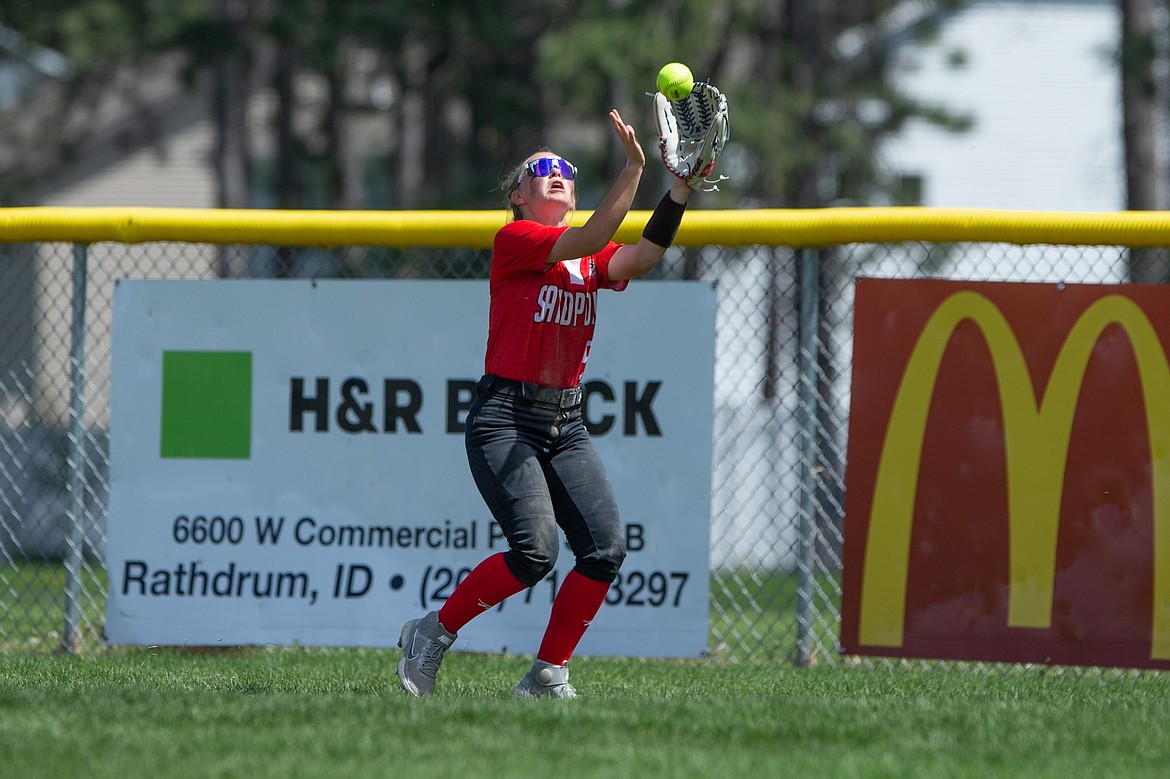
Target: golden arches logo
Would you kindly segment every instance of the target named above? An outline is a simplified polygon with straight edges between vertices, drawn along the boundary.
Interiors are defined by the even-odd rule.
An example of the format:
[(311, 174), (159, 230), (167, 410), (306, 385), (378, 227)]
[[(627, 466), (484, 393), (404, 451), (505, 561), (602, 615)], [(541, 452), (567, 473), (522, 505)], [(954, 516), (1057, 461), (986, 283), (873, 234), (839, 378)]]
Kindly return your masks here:
[(861, 645), (895, 647), (903, 644), (911, 529), (927, 418), (937, 376), (949, 340), (960, 323), (970, 321), (980, 329), (991, 356), (1002, 406), (1009, 513), (1009, 627), (1046, 628), (1051, 627), (1057, 536), (1071, 428), (1089, 358), (1105, 327), (1115, 324), (1125, 329), (1135, 354), (1145, 406), (1150, 450), (1153, 499), (1154, 572), (1151, 659), (1170, 659), (1170, 369), (1162, 343), (1145, 313), (1129, 298), (1114, 294), (1100, 298), (1082, 313), (1060, 349), (1042, 399), (1038, 399), (1019, 342), (999, 308), (985, 296), (969, 290), (952, 294), (937, 307), (916, 342), (896, 393), (876, 475), (860, 594), (858, 640)]

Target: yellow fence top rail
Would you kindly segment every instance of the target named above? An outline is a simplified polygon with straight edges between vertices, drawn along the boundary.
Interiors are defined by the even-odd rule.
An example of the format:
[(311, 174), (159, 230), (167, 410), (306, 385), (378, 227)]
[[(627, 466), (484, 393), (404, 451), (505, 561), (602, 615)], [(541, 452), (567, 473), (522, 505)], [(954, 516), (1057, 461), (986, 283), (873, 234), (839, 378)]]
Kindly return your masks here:
[[(158, 208), (140, 207), (59, 208), (54, 207), (0, 208), (0, 243), (47, 242), (98, 243), (172, 242), (298, 246), (490, 247), (494, 233), (507, 219), (505, 211), (344, 211)], [(688, 246), (786, 245), (800, 247), (855, 243), (929, 242), (934, 243), (971, 242), (1158, 247), (1170, 246), (1170, 212), (1039, 212), (969, 209), (871, 208), (691, 210), (685, 215), (676, 244)], [(620, 242), (636, 242), (651, 212), (631, 211), (615, 238)], [(581, 225), (591, 213), (576, 212), (572, 223)]]

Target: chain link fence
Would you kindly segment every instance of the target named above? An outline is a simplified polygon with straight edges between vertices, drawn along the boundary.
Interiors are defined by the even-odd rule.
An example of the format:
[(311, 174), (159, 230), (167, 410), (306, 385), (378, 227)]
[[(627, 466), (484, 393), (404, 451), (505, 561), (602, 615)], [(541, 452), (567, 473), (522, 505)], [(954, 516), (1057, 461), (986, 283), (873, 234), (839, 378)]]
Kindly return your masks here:
[[(1107, 283), (1129, 279), (1130, 251), (1118, 247), (993, 244), (858, 243), (802, 250), (779, 244), (747, 246), (673, 247), (649, 279), (698, 279), (716, 282), (718, 289), (711, 550), (712, 583), (709, 648), (711, 655), (737, 660), (788, 660), (804, 665), (837, 660), (854, 279), (861, 276)], [(484, 249), (347, 247), (331, 249), (179, 243), (98, 244), (0, 244), (0, 651), (100, 648), (107, 590), (104, 560), (109, 467), (108, 451), (110, 315), (115, 285), (121, 278), (486, 278), (491, 254)]]

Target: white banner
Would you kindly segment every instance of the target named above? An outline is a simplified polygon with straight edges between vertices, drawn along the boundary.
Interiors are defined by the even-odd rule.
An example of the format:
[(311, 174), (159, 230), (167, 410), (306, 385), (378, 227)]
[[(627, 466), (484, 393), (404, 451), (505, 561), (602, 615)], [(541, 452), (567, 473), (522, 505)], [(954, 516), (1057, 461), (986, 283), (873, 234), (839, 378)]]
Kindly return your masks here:
[[(116, 288), (113, 323), (107, 637), (114, 644), (207, 645), (282, 644), (389, 647), (395, 645), (403, 621), (440, 607), (456, 582), (481, 560), (507, 546), (471, 480), (463, 443), (463, 422), (483, 365), (488, 302), (486, 281), (123, 281)], [(636, 282), (624, 293), (601, 292), (599, 322), (586, 373), (586, 418), (609, 473), (627, 529), (629, 556), (602, 609), (579, 649), (579, 654), (693, 657), (707, 649), (715, 295), (712, 285), (693, 282)], [(574, 563), (566, 545), (551, 577), (471, 622), (461, 632), (456, 649), (535, 653), (557, 588)]]

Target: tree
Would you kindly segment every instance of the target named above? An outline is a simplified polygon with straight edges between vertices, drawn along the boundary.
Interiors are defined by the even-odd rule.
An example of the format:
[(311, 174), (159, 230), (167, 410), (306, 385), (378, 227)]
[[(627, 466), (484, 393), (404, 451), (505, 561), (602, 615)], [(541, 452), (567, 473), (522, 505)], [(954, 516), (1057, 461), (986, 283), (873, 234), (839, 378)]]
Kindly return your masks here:
[[(1120, 0), (1121, 24), (1120, 67), (1123, 139), (1125, 161), (1126, 207), (1130, 210), (1164, 210), (1170, 206), (1170, 191), (1166, 177), (1168, 173), (1164, 139), (1159, 139), (1159, 128), (1165, 124), (1164, 96), (1159, 89), (1155, 74), (1159, 64), (1154, 43), (1156, 30), (1154, 0)], [(1134, 248), (1129, 253), (1131, 281), (1139, 283), (1164, 283), (1170, 280), (1170, 274), (1164, 252)]]
[(215, 160), (219, 206), (223, 208), (243, 208), (249, 206), (250, 174), (250, 159), (247, 122), (247, 103), (250, 96), (251, 74), (250, 42), (253, 38), (249, 3), (244, 0), (217, 0), (217, 17), (213, 30), (218, 44), (214, 56), (214, 113), (217, 142)]
[[(358, 174), (346, 95), (353, 75), (346, 70), (355, 50), (375, 51), (396, 95), (385, 116), (396, 125), (393, 172), (399, 207), (495, 205), (491, 192), (503, 167), (541, 143), (560, 142), (582, 160), (586, 182), (606, 182), (619, 151), (602, 131), (605, 112), (612, 104), (624, 108), (646, 137), (652, 133), (648, 98), (658, 66), (672, 59), (687, 59), (699, 78), (710, 78), (729, 94), (733, 108), (733, 142), (743, 170), (707, 203), (731, 206), (746, 203), (806, 207), (842, 202), (865, 203), (885, 186), (873, 162), (876, 142), (914, 115), (946, 123), (954, 117), (902, 97), (890, 86), (887, 51), (889, 18), (909, 5), (899, 0), (854, 0), (828, 5), (799, 0), (777, 3), (760, 0), (568, 0), (420, 3), (398, 0), (379, 3), (332, 3), (321, 0), (182, 0), (180, 14), (166, 0), (138, 0), (122, 3), (52, 1), (20, 4), (19, 21), (48, 45), (61, 46), (85, 69), (170, 46), (190, 51), (193, 61), (218, 73), (217, 109), (224, 132), (219, 158), (223, 205), (243, 203), (246, 143), (226, 135), (244, 136), (240, 90), (270, 82), (278, 96), (276, 182), (284, 205), (302, 204), (311, 164), (330, 168), (327, 204), (355, 206)], [(292, 80), (308, 75), (330, 84), (312, 130), (292, 124)], [(949, 9), (959, 0), (940, 0), (918, 6)], [(637, 206), (652, 207), (655, 197), (648, 187)]]

